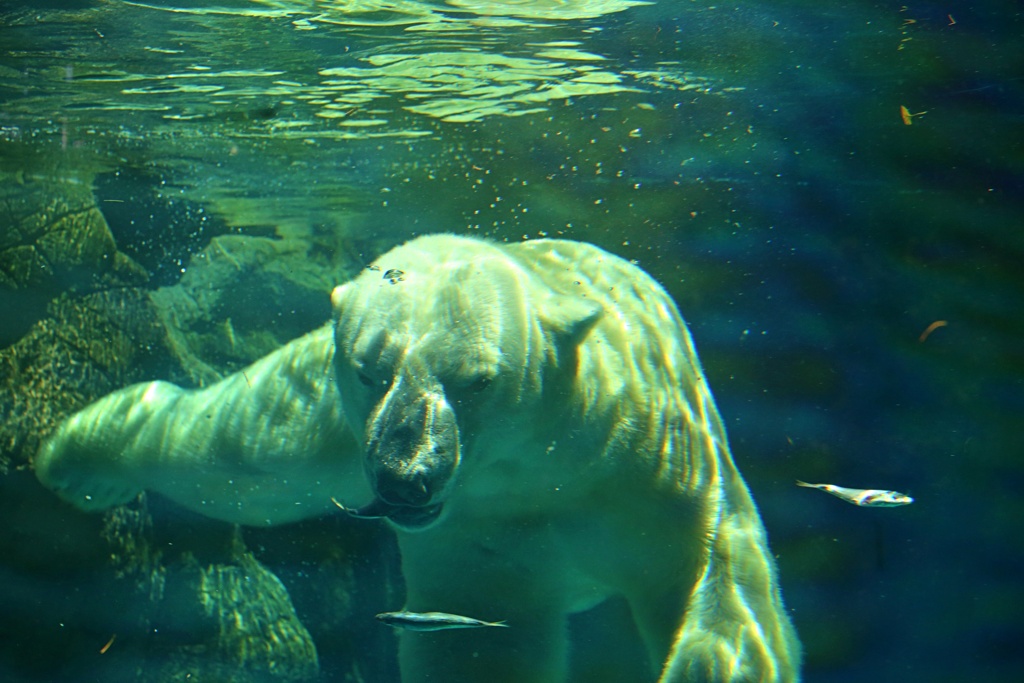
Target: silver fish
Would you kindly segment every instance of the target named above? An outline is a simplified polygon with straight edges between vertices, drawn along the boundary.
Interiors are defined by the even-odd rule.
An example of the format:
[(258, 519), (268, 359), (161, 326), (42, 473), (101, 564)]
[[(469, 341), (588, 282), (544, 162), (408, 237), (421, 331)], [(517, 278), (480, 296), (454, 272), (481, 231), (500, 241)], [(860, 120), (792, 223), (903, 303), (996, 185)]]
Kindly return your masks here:
[(466, 628), (493, 627), (507, 627), (504, 621), (496, 622), (488, 622), (464, 616), (440, 612), (426, 612), (422, 613), (403, 611), (397, 612), (388, 612), (377, 614), (376, 619), (392, 627), (424, 632)]
[(852, 504), (865, 507), (896, 507), (911, 504), (915, 499), (905, 494), (891, 490), (859, 489), (847, 488), (829, 484), (812, 484), (797, 480), (796, 485), (804, 487), (815, 488), (829, 493)]

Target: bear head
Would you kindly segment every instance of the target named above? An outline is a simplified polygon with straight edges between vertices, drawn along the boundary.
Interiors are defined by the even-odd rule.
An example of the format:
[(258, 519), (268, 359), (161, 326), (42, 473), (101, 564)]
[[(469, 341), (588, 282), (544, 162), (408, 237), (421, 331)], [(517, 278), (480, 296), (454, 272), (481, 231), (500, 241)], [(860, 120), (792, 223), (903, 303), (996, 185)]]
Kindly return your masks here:
[(552, 385), (571, 392), (575, 347), (600, 316), (601, 309), (591, 302), (555, 292), (499, 244), (448, 235), (420, 237), (385, 254), (353, 280), (336, 288), (331, 296), (337, 319), (335, 334), (335, 369), (346, 417), (364, 445), (364, 467), (376, 499), (352, 513), (358, 516), (387, 517), (393, 524), (409, 530), (424, 528), (439, 518), (460, 477), (495, 460), (515, 458)]

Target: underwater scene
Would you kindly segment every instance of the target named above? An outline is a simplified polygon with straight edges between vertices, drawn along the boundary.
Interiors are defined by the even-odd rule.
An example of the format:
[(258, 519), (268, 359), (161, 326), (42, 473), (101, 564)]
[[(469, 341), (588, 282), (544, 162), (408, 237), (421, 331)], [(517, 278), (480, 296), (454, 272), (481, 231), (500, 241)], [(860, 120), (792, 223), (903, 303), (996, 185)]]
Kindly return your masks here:
[(1024, 680), (1024, 533), (1024, 152), (1024, 9), (1019, 2), (561, 0), (6, 0), (0, 10), (0, 681), (43, 682), (351, 683), (1012, 682)]

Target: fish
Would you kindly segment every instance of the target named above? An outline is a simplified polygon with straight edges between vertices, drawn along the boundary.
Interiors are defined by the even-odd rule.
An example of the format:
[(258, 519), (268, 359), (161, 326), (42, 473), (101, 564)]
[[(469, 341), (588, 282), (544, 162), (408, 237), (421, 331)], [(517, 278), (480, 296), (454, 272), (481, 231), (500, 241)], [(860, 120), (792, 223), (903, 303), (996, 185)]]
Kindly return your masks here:
[(494, 622), (489, 622), (465, 616), (440, 612), (425, 612), (421, 613), (404, 611), (380, 613), (376, 615), (376, 619), (392, 627), (415, 631), (427, 632), (466, 628), (495, 627), (509, 627), (504, 621)]
[(803, 487), (815, 488), (831, 494), (854, 505), (865, 507), (895, 507), (907, 505), (913, 503), (914, 499), (908, 495), (899, 492), (888, 490), (848, 488), (829, 484), (812, 484), (797, 480), (796, 485)]

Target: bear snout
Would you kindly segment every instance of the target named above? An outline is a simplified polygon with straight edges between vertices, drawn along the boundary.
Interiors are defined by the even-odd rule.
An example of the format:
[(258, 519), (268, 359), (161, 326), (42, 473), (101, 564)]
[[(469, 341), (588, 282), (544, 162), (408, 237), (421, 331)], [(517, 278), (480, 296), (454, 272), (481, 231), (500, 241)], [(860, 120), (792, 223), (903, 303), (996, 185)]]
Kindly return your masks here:
[(367, 427), (367, 470), (377, 498), (390, 505), (419, 508), (433, 505), (445, 499), (455, 476), (459, 461), (459, 435), (455, 414), (440, 391), (419, 388), (411, 381), (397, 382), (372, 415)]
[(458, 449), (457, 444), (425, 437), (411, 440), (403, 427), (398, 438), (373, 444), (378, 447), (370, 452), (371, 475), (375, 492), (379, 499), (392, 505), (415, 507), (426, 507), (443, 499), (455, 474)]
[(429, 479), (426, 473), (418, 473), (406, 476), (386, 470), (377, 474), (376, 491), (378, 497), (389, 504), (416, 507), (422, 507), (430, 504), (433, 496), (429, 483)]

